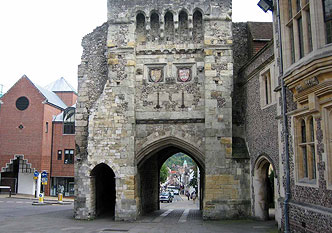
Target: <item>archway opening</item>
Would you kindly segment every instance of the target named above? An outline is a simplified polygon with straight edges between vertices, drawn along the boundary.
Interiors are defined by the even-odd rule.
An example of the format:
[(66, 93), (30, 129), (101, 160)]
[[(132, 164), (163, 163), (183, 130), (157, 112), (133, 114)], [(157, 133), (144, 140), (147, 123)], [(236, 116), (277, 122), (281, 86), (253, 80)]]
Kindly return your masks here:
[[(196, 209), (202, 209), (203, 205), (204, 191), (203, 192), (204, 184), (204, 165), (201, 158), (196, 154), (189, 150), (184, 149), (181, 147), (171, 143), (156, 148), (143, 156), (143, 157), (138, 163), (138, 181), (139, 187), (138, 192), (140, 200), (139, 210), (141, 214), (145, 214), (162, 209), (163, 205), (160, 202), (160, 195), (162, 191), (170, 191), (169, 189), (173, 188), (178, 190), (180, 194), (178, 200), (181, 199), (186, 200), (185, 191), (192, 193), (197, 190), (195, 203)], [(165, 187), (165, 182), (161, 184), (160, 177), (160, 170), (162, 169), (162, 165), (173, 155), (183, 156), (184, 155), (191, 158), (195, 166), (191, 168), (187, 169), (187, 171), (194, 175), (194, 167), (196, 166), (199, 173), (199, 177), (197, 181), (197, 187), (193, 187), (190, 190), (190, 185), (181, 188), (179, 173), (174, 175), (173, 180), (179, 180), (173, 183), (175, 185), (168, 185)], [(180, 161), (179, 166), (183, 169), (183, 165)], [(189, 202), (193, 203), (192, 198)], [(183, 189), (187, 187), (187, 190)], [(180, 209), (182, 207), (176, 207)]]
[(267, 159), (263, 158), (258, 160), (255, 167), (253, 184), (254, 192), (254, 206), (255, 216), (261, 220), (265, 220), (274, 219), (275, 217), (275, 172), (271, 163)]
[(136, 17), (136, 39), (140, 44), (140, 42), (144, 42), (146, 39), (146, 26), (145, 17), (142, 13), (138, 13)]
[(115, 179), (115, 175), (112, 169), (108, 165), (101, 163), (94, 168), (91, 172), (92, 182), (92, 186), (95, 186), (91, 189), (95, 192), (93, 196), (95, 204), (95, 216), (97, 217), (104, 216), (113, 218), (115, 213), (116, 188)]
[(193, 38), (196, 43), (198, 43), (202, 42), (203, 38), (203, 26), (202, 13), (198, 10), (196, 10), (193, 15)]
[(160, 30), (160, 24), (159, 15), (157, 13), (153, 12), (151, 15), (150, 20), (150, 29), (151, 27), (150, 31), (151, 41), (157, 41), (159, 40)]
[(160, 169), (159, 181), (160, 183), (159, 187), (159, 191), (160, 209), (171, 209), (175, 208), (188, 209), (200, 209), (200, 204), (199, 197), (201, 196), (200, 187), (200, 170), (195, 161), (189, 156), (182, 152), (180, 152), (173, 155), (166, 160), (162, 165)]
[(174, 18), (172, 13), (171, 12), (167, 12), (164, 17), (165, 27), (165, 40), (168, 41), (172, 41), (174, 38)]

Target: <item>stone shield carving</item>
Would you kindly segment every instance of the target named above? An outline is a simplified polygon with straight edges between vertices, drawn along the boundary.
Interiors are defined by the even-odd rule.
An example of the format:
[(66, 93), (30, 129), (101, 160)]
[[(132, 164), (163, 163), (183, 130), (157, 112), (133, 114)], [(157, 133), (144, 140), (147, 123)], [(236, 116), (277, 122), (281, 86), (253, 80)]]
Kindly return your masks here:
[(191, 80), (191, 69), (189, 68), (179, 68), (178, 71), (178, 81), (181, 82), (187, 82)]
[(150, 69), (149, 80), (151, 82), (162, 82), (163, 80), (163, 72), (162, 68), (152, 68), (154, 69)]

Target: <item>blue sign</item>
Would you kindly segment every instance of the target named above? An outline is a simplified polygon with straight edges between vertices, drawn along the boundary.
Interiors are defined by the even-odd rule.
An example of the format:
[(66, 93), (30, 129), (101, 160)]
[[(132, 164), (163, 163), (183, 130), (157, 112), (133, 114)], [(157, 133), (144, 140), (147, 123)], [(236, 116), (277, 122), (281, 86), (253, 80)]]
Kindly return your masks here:
[(47, 172), (45, 171), (44, 170), (41, 174), (42, 179), (43, 178), (46, 178), (47, 176)]
[(35, 177), (38, 177), (39, 173), (38, 171), (35, 171), (34, 174)]

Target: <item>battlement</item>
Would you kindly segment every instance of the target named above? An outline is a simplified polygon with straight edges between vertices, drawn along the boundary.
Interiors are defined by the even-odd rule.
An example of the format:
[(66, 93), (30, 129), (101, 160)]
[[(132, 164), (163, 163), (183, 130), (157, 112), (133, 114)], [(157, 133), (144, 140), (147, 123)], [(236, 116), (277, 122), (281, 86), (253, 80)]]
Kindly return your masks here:
[(232, 16), (231, 15), (232, 0), (219, 0), (215, 1), (209, 0), (205, 1), (199, 0), (180, 0), (176, 1), (162, 0), (135, 0), (137, 1), (129, 0), (108, 0), (108, 21), (115, 22), (130, 22), (135, 19), (137, 13), (141, 12), (145, 17), (150, 18), (152, 15), (152, 13), (157, 13), (161, 19), (166, 15), (167, 12), (171, 12), (175, 16), (179, 16), (181, 11), (185, 11), (189, 16), (193, 16), (193, 15), (198, 8), (202, 14), (208, 16), (215, 18), (220, 17), (226, 19), (226, 15)]

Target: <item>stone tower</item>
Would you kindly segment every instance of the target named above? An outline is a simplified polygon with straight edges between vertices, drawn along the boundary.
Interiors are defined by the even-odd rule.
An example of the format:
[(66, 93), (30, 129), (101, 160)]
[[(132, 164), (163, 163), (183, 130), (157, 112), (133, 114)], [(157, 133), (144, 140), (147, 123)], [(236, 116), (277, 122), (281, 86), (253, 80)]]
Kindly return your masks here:
[(108, 0), (108, 22), (84, 38), (82, 43), (84, 50), (79, 71), (79, 95), (76, 113), (76, 129), (77, 157), (75, 175), (76, 183), (75, 216), (79, 219), (93, 218), (109, 210), (116, 220), (134, 220), (138, 215), (159, 209), (159, 171), (162, 164), (171, 156), (179, 152), (183, 152), (192, 157), (200, 168), (201, 176), (201, 183), (199, 192), (200, 204), (205, 219), (232, 218), (249, 214), (249, 165), (232, 157), (232, 84), (233, 74), (231, 0), (173, 0)]

